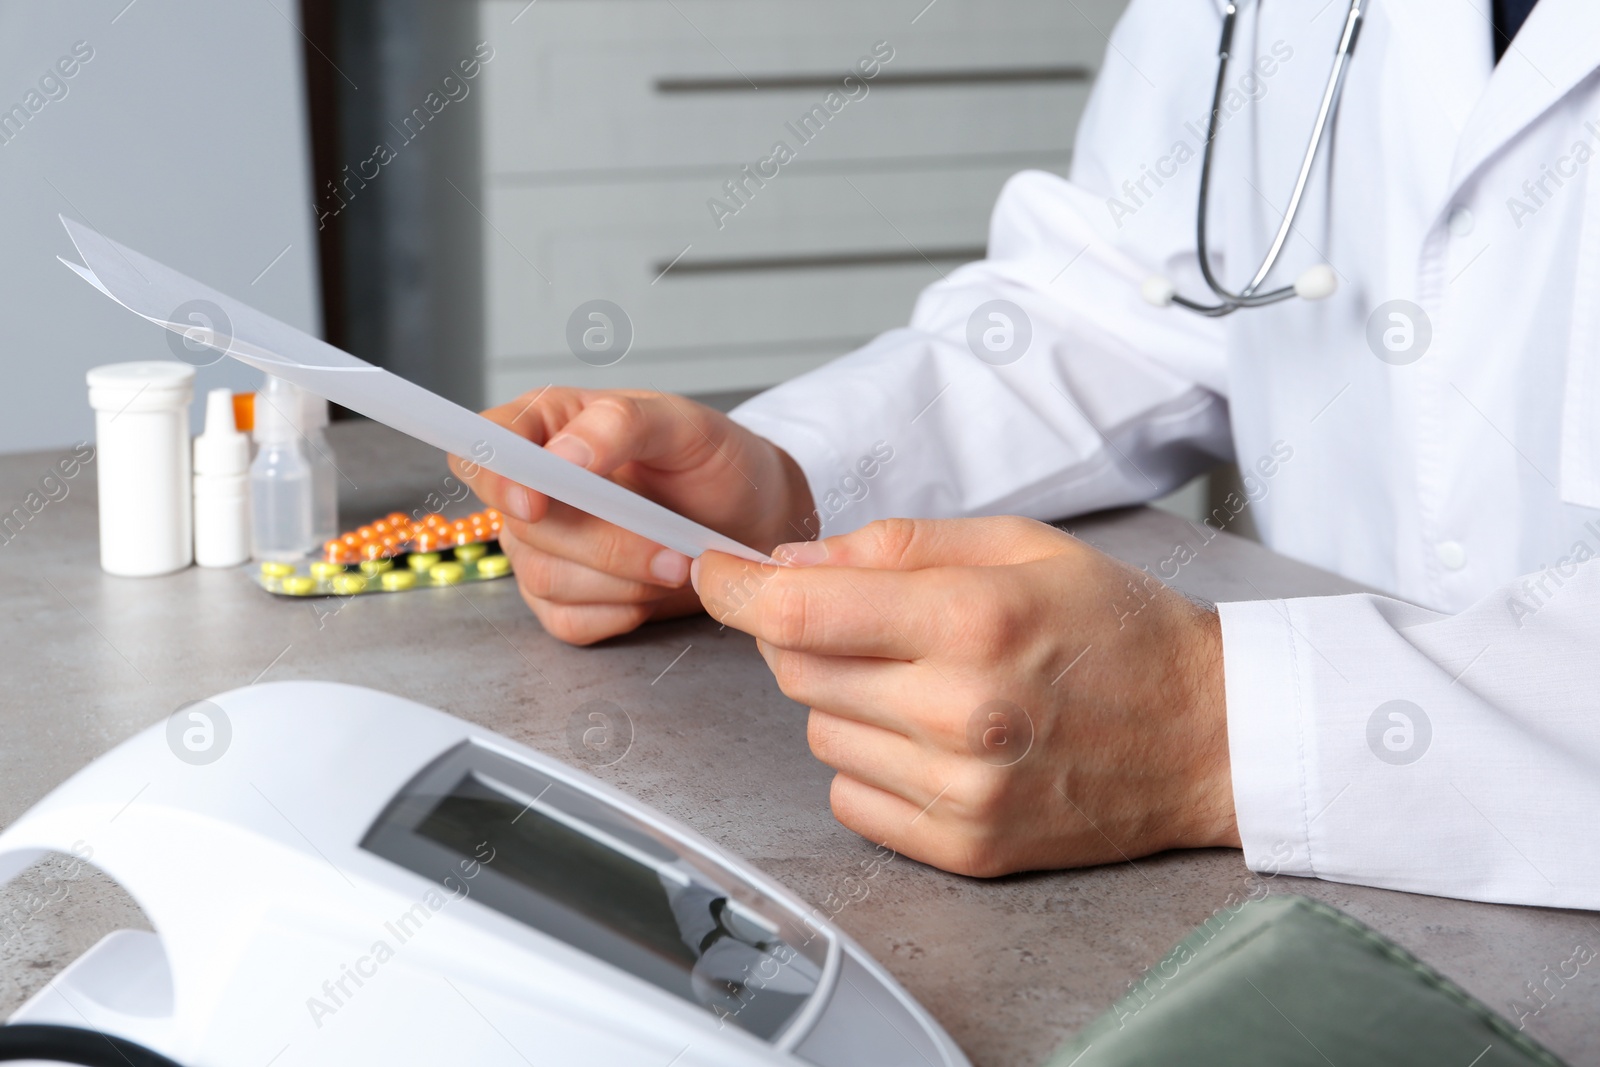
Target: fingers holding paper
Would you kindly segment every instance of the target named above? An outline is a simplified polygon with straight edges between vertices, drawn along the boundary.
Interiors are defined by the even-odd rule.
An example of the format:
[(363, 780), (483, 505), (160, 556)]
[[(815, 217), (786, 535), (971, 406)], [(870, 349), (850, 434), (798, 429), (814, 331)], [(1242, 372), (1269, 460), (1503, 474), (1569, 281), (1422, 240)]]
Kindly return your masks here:
[(779, 564), (756, 565), (708, 551), (694, 568), (694, 583), (712, 617), (754, 635), (783, 692), (811, 708), (808, 735), (813, 753), (837, 772), (830, 797), (837, 819), (863, 836), (950, 871), (978, 876), (1124, 860), (1171, 847), (1237, 843), (1227, 754), (1219, 630), (1214, 613), (1058, 530), (1029, 520), (1002, 518), (935, 522), (903, 520), (875, 523), (845, 536), (773, 550)]
[[(788, 455), (714, 410), (681, 397), (641, 391), (602, 391), (549, 387), (483, 413), (563, 459), (610, 479), (716, 531), (763, 550), (796, 535), (786, 529), (794, 515), (809, 516), (812, 502), (803, 476)], [(699, 601), (687, 587), (689, 557), (489, 472), (468, 458), (452, 457), (452, 467), (482, 500), (506, 516), (502, 541), (526, 600), (552, 635), (584, 645), (628, 631), (648, 620), (699, 611)]]

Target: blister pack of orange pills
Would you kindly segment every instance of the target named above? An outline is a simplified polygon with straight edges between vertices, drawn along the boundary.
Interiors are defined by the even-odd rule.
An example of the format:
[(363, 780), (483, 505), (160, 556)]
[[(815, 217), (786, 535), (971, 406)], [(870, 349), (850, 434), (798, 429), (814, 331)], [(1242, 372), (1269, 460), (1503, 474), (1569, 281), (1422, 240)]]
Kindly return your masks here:
[(511, 573), (509, 560), (497, 550), (502, 521), (499, 511), (489, 509), (458, 519), (448, 519), (434, 512), (418, 520), (398, 511), (325, 543), (321, 559), (301, 564), (273, 561), (261, 563), (258, 583), (268, 592), (291, 597), (342, 596), (448, 586), (505, 577)]

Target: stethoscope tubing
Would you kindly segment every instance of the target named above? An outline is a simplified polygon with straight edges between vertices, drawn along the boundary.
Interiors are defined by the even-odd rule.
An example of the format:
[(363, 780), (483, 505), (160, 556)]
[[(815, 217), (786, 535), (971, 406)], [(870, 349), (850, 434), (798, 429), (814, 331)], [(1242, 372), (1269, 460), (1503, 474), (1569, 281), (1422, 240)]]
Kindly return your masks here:
[(1197, 256), (1202, 277), (1220, 303), (1208, 304), (1173, 293), (1171, 302), (1208, 317), (1222, 317), (1242, 308), (1261, 307), (1295, 297), (1297, 288), (1292, 284), (1263, 292), (1256, 292), (1278, 262), (1297, 217), (1325, 132), (1342, 96), (1344, 82), (1363, 18), (1363, 0), (1351, 0), (1316, 118), (1300, 166), (1292, 193), (1271, 245), (1250, 282), (1238, 294), (1229, 290), (1214, 276), (1208, 251), (1207, 223), (1214, 143), (1219, 132), (1221, 111), (1238, 7), (1233, 1), (1226, 5), (1218, 54), (1219, 60), (1202, 159), (1196, 223)]

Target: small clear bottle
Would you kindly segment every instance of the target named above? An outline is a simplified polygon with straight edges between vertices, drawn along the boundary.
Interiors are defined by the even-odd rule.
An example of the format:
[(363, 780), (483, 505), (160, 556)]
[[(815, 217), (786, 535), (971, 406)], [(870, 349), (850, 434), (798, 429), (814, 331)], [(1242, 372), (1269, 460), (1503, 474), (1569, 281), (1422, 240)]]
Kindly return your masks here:
[(325, 432), (329, 422), (328, 401), (306, 390), (299, 390), (302, 399), (301, 428), (305, 436), (312, 475), (312, 518), (313, 546), (319, 546), (338, 537), (338, 475), (333, 450)]
[(313, 481), (308, 452), (298, 424), (301, 416), (299, 393), (291, 383), (269, 375), (263, 388), (256, 395), (254, 407), (254, 435), (259, 450), (250, 468), (252, 551), (254, 559), (291, 561), (301, 559), (313, 550)]

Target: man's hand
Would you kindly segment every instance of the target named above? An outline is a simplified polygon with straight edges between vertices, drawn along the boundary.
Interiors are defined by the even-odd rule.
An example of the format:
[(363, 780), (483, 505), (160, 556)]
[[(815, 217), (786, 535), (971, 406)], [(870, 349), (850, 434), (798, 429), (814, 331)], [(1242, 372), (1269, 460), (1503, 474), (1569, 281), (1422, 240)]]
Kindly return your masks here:
[[(807, 538), (813, 505), (803, 473), (785, 452), (714, 410), (680, 397), (641, 391), (597, 391), (552, 387), (485, 412), (486, 416), (569, 461), (610, 479), (756, 549), (767, 551), (780, 542)], [(696, 612), (700, 602), (688, 586), (689, 558), (512, 482), (457, 456), (451, 458), (452, 468), (485, 503), (503, 512), (501, 545), (512, 564), (522, 594), (548, 632), (569, 643), (586, 644), (632, 630), (646, 620)]]
[(836, 771), (830, 799), (839, 822), (869, 839), (949, 871), (976, 876), (1121, 861), (1173, 847), (1238, 846), (1227, 747), (1220, 628), (1216, 614), (1060, 531), (1028, 519), (877, 522), (847, 536), (777, 548), (772, 555), (787, 566), (754, 565), (724, 554), (707, 552), (694, 566), (694, 584), (713, 617), (754, 635), (783, 692), (811, 708), (808, 733), (813, 753)]

